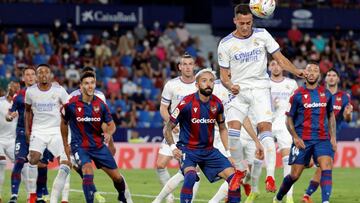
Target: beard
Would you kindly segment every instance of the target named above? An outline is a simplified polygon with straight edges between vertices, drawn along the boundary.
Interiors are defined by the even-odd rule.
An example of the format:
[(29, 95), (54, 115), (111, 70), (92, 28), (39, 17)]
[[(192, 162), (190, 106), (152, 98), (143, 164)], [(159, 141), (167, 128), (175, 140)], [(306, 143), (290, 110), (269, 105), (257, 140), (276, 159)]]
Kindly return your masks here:
[(206, 88), (204, 89), (200, 89), (200, 93), (205, 96), (210, 96), (212, 94), (213, 90), (212, 88)]
[(311, 85), (313, 85), (317, 83), (319, 79), (319, 77), (317, 77), (314, 81), (310, 81), (307, 79), (306, 78), (306, 82)]

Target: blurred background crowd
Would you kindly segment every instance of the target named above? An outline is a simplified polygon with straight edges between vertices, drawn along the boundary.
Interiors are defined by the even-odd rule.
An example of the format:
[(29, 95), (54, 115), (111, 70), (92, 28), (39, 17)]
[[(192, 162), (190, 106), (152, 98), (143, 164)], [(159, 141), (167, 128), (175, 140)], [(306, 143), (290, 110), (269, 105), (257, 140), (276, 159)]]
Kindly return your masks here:
[[(211, 67), (218, 71), (216, 50), (205, 55), (198, 52), (202, 42), (188, 30), (185, 22), (169, 22), (163, 25), (156, 21), (149, 28), (140, 23), (132, 28), (124, 27), (120, 24), (114, 24), (106, 29), (98, 30), (90, 33), (77, 29), (72, 19), (66, 21), (55, 20), (51, 28), (39, 31), (29, 28), (19, 28), (8, 29), (5, 23), (0, 23), (0, 83), (1, 95), (4, 95), (8, 82), (20, 79), (22, 67), (33, 64), (47, 63), (51, 65), (55, 80), (64, 86), (70, 92), (78, 88), (78, 83), (82, 67), (89, 66), (96, 68), (98, 89), (105, 93), (110, 110), (117, 125), (124, 128), (145, 127), (162, 127), (162, 121), (159, 111), (161, 92), (165, 82), (179, 74), (177, 67), (180, 54), (187, 52), (195, 58), (198, 67)], [(354, 110), (353, 120), (349, 125), (353, 127), (360, 127), (359, 103), (360, 99), (360, 35), (351, 30), (344, 30), (339, 26), (325, 35), (309, 33), (299, 29), (294, 24), (291, 29), (273, 35), (279, 43), (283, 53), (299, 68), (304, 68), (309, 60), (318, 61), (323, 75), (328, 69), (335, 67), (341, 74), (340, 88), (350, 93)], [(297, 6), (304, 3), (311, 6), (313, 2), (318, 2), (317, 6), (338, 6), (345, 7), (351, 4), (358, 6), (360, 1), (352, 0), (332, 0), (302, 1), (282, 1), (280, 6)], [(10, 2), (65, 3), (69, 2), (82, 3), (116, 3), (116, 1), (82, 0), (4, 0), (0, 2)]]

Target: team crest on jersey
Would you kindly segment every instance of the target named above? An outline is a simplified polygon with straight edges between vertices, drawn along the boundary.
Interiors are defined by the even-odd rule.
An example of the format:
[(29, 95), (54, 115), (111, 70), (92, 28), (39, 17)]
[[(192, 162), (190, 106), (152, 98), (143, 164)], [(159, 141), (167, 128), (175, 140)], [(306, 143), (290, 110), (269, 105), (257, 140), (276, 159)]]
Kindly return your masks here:
[(259, 46), (259, 44), (256, 38), (255, 38), (253, 42), (255, 46)]
[(215, 106), (211, 106), (210, 109), (213, 114), (217, 111), (217, 107)]
[(323, 97), (325, 96), (325, 93), (320, 93), (320, 96)]
[(96, 113), (98, 113), (100, 109), (99, 106), (94, 106), (93, 109)]
[(82, 109), (83, 108), (79, 107), (77, 108), (78, 112), (81, 112)]
[(338, 101), (341, 101), (342, 100), (341, 97), (336, 97), (337, 102)]
[(196, 113), (198, 109), (196, 106), (194, 109), (193, 107), (194, 112)]
[(307, 93), (306, 95), (305, 93), (304, 98), (307, 99), (308, 97)]

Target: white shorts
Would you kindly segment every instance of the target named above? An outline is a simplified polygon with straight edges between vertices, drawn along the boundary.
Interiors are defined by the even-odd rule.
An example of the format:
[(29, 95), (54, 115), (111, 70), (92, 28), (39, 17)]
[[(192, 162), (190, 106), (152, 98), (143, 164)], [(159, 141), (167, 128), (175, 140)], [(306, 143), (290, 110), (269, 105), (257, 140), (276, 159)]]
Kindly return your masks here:
[[(170, 147), (166, 141), (165, 137), (162, 142), (158, 153), (165, 156), (171, 156), (171, 157), (173, 156), (172, 151)], [(179, 134), (173, 134), (174, 143), (176, 144), (178, 142), (179, 138)]]
[(4, 141), (0, 141), (0, 156), (5, 156), (9, 158), (13, 163), (15, 159), (15, 139), (11, 139), (13, 140)]
[(245, 138), (240, 138), (241, 144), (243, 148), (243, 154), (244, 160), (246, 160), (248, 164), (252, 164), (254, 160), (255, 156), (256, 149), (255, 142), (250, 138), (251, 139)]
[(275, 137), (278, 144), (278, 146), (279, 150), (286, 149), (284, 148), (288, 148), (290, 149), (293, 142), (292, 137), (288, 131), (286, 127), (285, 128), (279, 129), (273, 129), (272, 132), (273, 136)]
[(227, 113), (227, 122), (236, 120), (242, 123), (251, 110), (254, 113), (255, 117), (256, 124), (263, 122), (272, 122), (272, 114), (271, 103), (270, 88), (258, 88), (256, 89), (249, 89), (241, 90), (240, 88), (240, 93), (228, 104)]
[(42, 154), (46, 148), (50, 151), (55, 158), (59, 157), (64, 151), (63, 141), (61, 135), (62, 134), (57, 133), (53, 134), (49, 134), (45, 135), (41, 134), (36, 134), (36, 132), (33, 132), (30, 139), (29, 151), (36, 151)]
[[(67, 161), (68, 160), (66, 154), (64, 150), (60, 155), (60, 162), (63, 161)], [(74, 156), (70, 154), (70, 160), (73, 165), (75, 164), (72, 162), (73, 160), (72, 156)], [(74, 161), (76, 164), (75, 160)]]

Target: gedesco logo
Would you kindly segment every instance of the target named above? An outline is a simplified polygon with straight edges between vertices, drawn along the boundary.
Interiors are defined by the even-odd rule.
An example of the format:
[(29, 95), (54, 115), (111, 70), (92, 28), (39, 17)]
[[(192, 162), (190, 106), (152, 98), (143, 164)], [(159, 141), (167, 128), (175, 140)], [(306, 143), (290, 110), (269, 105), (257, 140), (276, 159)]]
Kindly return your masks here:
[(209, 123), (215, 123), (216, 121), (216, 119), (207, 119), (203, 118), (199, 119), (195, 118), (192, 118), (191, 121), (193, 123), (202, 123), (200, 124), (204, 123), (208, 124)]
[(314, 102), (312, 103), (306, 103), (304, 104), (304, 108), (311, 108), (326, 107), (327, 105), (327, 103), (318, 103)]
[(75, 119), (79, 122), (100, 122), (101, 120), (101, 118), (99, 117), (83, 117), (85, 118), (81, 117), (78, 117)]

